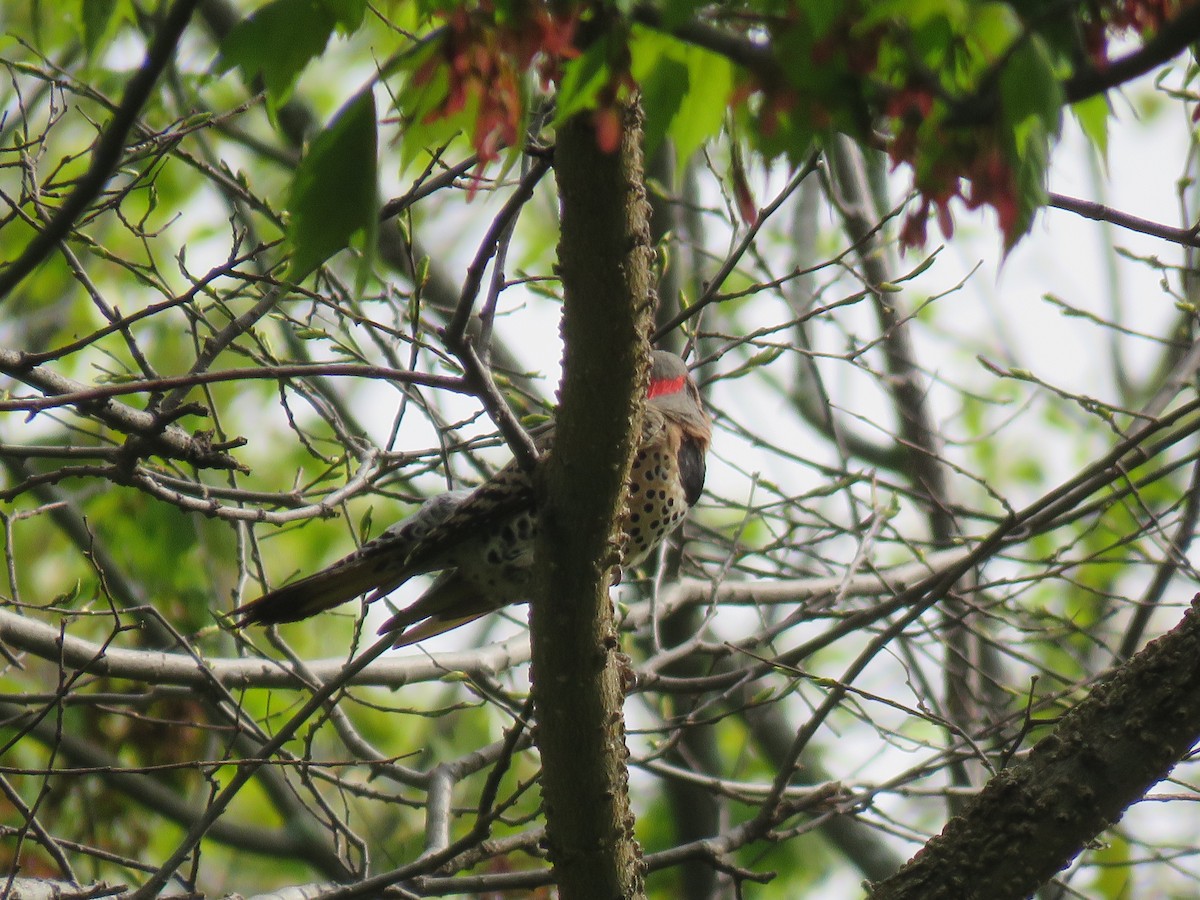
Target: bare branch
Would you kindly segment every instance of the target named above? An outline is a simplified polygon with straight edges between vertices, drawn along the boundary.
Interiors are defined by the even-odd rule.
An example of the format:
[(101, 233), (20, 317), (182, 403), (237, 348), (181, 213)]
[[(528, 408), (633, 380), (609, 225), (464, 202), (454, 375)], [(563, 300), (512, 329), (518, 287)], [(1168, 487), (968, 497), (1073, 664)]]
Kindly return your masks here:
[(148, 49), (144, 63), (127, 83), (121, 103), (94, 148), (88, 169), (56, 211), (51, 221), (37, 233), (18, 259), (8, 265), (0, 274), (0, 299), (6, 298), (16, 286), (65, 238), (80, 216), (100, 192), (121, 159), (127, 137), (158, 78), (174, 57), (177, 45), (200, 0), (176, 0), (169, 9)]
[[(342, 657), (305, 661), (303, 674), (288, 662), (265, 658), (223, 658), (198, 660), (190, 654), (160, 651), (121, 649), (60, 632), (58, 628), (0, 608), (0, 641), (11, 649), (23, 651), (72, 668), (83, 669), (93, 675), (120, 678), (151, 685), (175, 685), (202, 688), (215, 681), (231, 691), (252, 688), (308, 690), (313, 680), (321, 684), (333, 682), (343, 675), (348, 662)], [(495, 676), (529, 660), (527, 640), (522, 636), (475, 651), (441, 654), (417, 653), (398, 658), (386, 657), (344, 679), (345, 686), (372, 685), (394, 689), (421, 682), (436, 681), (451, 672)]]

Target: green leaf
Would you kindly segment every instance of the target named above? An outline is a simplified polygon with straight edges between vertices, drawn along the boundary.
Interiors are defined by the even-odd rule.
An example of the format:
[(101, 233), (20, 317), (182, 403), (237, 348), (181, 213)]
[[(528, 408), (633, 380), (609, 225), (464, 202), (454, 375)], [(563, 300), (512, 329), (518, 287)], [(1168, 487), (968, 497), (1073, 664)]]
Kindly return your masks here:
[(705, 4), (696, 0), (665, 0), (660, 6), (660, 13), (664, 29), (670, 29), (683, 24), (692, 18)]
[(1102, 93), (1073, 104), (1070, 109), (1083, 132), (1103, 160), (1107, 161), (1108, 137), (1108, 126), (1111, 110), (1107, 99)]
[(726, 58), (654, 31), (639, 28), (634, 30), (630, 46), (632, 75), (642, 88), (645, 113), (646, 150), (648, 157), (657, 148), (665, 135), (674, 141), (679, 166), (683, 164), (705, 140), (719, 132), (723, 124), (729, 98), (733, 90), (734, 67)]
[(297, 170), (292, 183), (288, 204), (287, 238), (293, 252), (287, 275), (293, 280), (301, 280), (336, 252), (346, 247), (355, 232), (364, 231), (368, 250), (372, 246), (378, 218), (376, 113), (373, 94), (368, 88), (348, 102), (313, 142)]
[(675, 144), (680, 168), (703, 142), (720, 131), (734, 87), (734, 67), (727, 58), (697, 47), (686, 47), (685, 60), (689, 71), (688, 90), (673, 120), (669, 133)]
[(248, 82), (261, 75), (271, 103), (276, 109), (288, 98), (300, 73), (311, 60), (323, 52), (335, 27), (345, 22), (325, 3), (314, 0), (272, 0), (236, 25), (223, 40), (214, 67), (221, 73), (238, 66)]
[(644, 79), (639, 79), (645, 116), (644, 135), (644, 151), (647, 158), (651, 158), (663, 141), (669, 128), (676, 119), (681, 105), (689, 88), (689, 75), (687, 66), (664, 55), (658, 59), (657, 63)]
[(83, 26), (84, 44), (88, 56), (93, 57), (108, 35), (113, 24), (116, 11), (121, 0), (80, 0), (80, 12)]
[(340, 30), (344, 33), (352, 33), (362, 26), (367, 6), (367, 0), (321, 0), (334, 17)]
[(1061, 111), (1064, 100), (1063, 90), (1044, 42), (1035, 35), (1020, 43), (1013, 51), (1001, 74), (1000, 87), (1004, 122), (1007, 127), (1015, 131), (1030, 118), (1038, 119), (1048, 135), (1057, 135), (1061, 120)]
[(610, 37), (606, 36), (591, 45), (583, 54), (567, 63), (556, 99), (555, 126), (560, 125), (576, 113), (594, 106), (597, 95), (609, 78)]
[(1005, 224), (1005, 247), (1011, 247), (1019, 237), (1027, 232), (1036, 211), (1045, 201), (1045, 182), (1052, 140), (1059, 133), (1064, 95), (1045, 42), (1034, 35), (1014, 49), (1001, 74), (1000, 85), (1003, 124), (1009, 131), (1010, 146), (1007, 153), (1016, 177), (1015, 217)]
[(938, 20), (957, 27), (967, 15), (968, 5), (961, 0), (880, 0), (869, 5), (855, 26), (863, 29), (872, 28), (881, 24), (897, 21), (903, 23), (910, 28), (916, 28)]
[(819, 39), (827, 36), (834, 24), (845, 15), (846, 10), (844, 0), (806, 0), (803, 7), (815, 37)]
[(1091, 854), (1096, 864), (1092, 869), (1095, 873), (1094, 896), (1106, 898), (1128, 897), (1133, 895), (1133, 876), (1137, 868), (1136, 854), (1127, 839), (1115, 831), (1106, 831), (1103, 836), (1104, 843), (1097, 849), (1092, 849)]
[(1014, 9), (1006, 3), (985, 3), (969, 8), (969, 39), (974, 48), (982, 57), (981, 62), (989, 64), (1001, 58), (1022, 34), (1023, 26)]
[(784, 155), (794, 165), (801, 164), (816, 136), (807, 116), (800, 114), (794, 115), (786, 109), (778, 111), (771, 127), (766, 127), (761, 116), (753, 116), (748, 105), (743, 104), (735, 110), (735, 121), (738, 133), (745, 135), (747, 141), (768, 160)]

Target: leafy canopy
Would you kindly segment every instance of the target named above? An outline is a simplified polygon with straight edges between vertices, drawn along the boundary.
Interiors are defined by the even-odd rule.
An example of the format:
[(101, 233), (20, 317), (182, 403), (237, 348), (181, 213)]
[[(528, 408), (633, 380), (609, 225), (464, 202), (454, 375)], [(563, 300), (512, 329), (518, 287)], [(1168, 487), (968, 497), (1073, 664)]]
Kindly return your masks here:
[[(1092, 143), (1104, 152), (1108, 112), (1102, 91), (1119, 83), (1124, 70), (1110, 64), (1112, 41), (1168, 34), (1182, 19), (1173, 0), (1099, 0), (1048, 7), (1030, 0), (816, 0), (709, 5), (677, 0), (637, 4), (550, 3), (509, 0), (465, 4), (429, 1), (410, 4), (417, 44), (379, 69), (407, 127), (402, 157), (466, 134), (483, 168), (522, 143), (532, 121), (558, 124), (572, 114), (591, 111), (602, 147), (615, 147), (620, 137), (619, 101), (639, 89), (646, 112), (646, 141), (651, 152), (669, 138), (681, 162), (724, 127), (764, 158), (798, 161), (836, 132), (886, 152), (895, 166), (907, 171), (920, 198), (905, 224), (902, 239), (911, 246), (925, 241), (927, 220), (935, 215), (944, 234), (953, 232), (951, 201), (994, 210), (1007, 247), (1024, 235), (1042, 202), (1048, 158), (1066, 107), (1072, 107)], [(376, 194), (360, 182), (375, 173), (375, 148), (363, 94), (347, 104), (312, 148), (291, 192), (293, 275), (303, 275), (373, 224)], [(306, 64), (320, 54), (335, 31), (351, 34), (364, 23), (363, 0), (273, 0), (257, 9), (225, 38), (217, 67), (239, 68), (248, 79), (261, 78), (273, 106), (285, 101)], [(320, 196), (349, 173), (355, 173), (350, 189), (334, 198)], [(336, 228), (311, 212), (333, 200)], [(753, 217), (753, 204), (744, 202), (743, 215)]]

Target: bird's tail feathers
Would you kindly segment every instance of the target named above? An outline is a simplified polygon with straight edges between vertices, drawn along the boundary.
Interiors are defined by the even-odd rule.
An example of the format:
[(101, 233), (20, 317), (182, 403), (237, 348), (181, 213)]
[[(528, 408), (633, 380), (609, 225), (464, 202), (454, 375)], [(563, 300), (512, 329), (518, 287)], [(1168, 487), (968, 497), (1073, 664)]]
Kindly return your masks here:
[[(394, 649), (410, 646), (426, 639), (446, 632), (475, 620), (484, 615), (488, 611), (483, 611), (452, 618), (431, 617), (407, 628), (397, 635), (393, 644)], [(381, 629), (381, 633), (387, 629)]]
[(395, 633), (395, 647), (404, 647), (456, 628), (504, 605), (482, 595), (477, 587), (465, 579), (454, 569), (443, 572), (416, 602), (392, 616), (378, 630), (378, 634)]
[[(381, 587), (381, 573), (377, 565), (332, 567), (274, 590), (232, 611), (237, 628), (253, 624), (270, 625), (299, 621), (347, 602), (367, 592)], [(394, 588), (398, 582), (390, 578), (392, 582), (384, 593)]]

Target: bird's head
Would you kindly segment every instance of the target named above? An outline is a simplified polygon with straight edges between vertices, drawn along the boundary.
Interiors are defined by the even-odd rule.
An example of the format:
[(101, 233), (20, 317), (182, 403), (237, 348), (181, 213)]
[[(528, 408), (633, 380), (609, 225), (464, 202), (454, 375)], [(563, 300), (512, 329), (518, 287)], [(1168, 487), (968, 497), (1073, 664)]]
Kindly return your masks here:
[(711, 437), (711, 421), (703, 407), (698, 388), (682, 359), (669, 351), (654, 350), (651, 355), (650, 381), (647, 398), (650, 405), (681, 426), (706, 448)]

